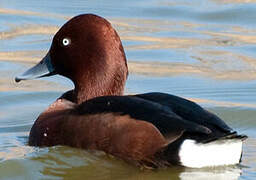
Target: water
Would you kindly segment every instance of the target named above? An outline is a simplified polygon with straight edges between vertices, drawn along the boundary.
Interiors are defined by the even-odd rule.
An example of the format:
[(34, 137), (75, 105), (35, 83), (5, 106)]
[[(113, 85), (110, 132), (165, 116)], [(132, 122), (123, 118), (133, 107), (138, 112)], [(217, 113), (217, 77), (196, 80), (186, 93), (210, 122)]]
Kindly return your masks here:
[[(128, 179), (256, 179), (256, 120), (256, 56), (255, 52), (256, 38), (256, 0), (229, 0), (225, 1), (217, 0), (143, 0), (119, 1), (115, 0), (107, 1), (100, 0), (90, 1), (83, 0), (71, 1), (65, 0), (61, 1), (1, 0), (0, 5), (0, 125), (0, 179)], [(74, 87), (70, 81), (58, 76), (44, 79), (24, 82), (18, 84), (14, 83), (14, 76), (20, 73), (40, 60), (48, 50), (53, 36), (60, 26), (70, 18), (81, 13), (93, 13), (106, 17), (117, 30), (122, 39), (128, 60), (130, 75), (126, 88), (126, 93), (139, 93), (153, 91), (162, 91), (182, 96), (195, 101), (221, 117), (232, 127), (241, 133), (247, 134), (249, 138), (244, 145), (244, 155), (241, 165), (215, 168), (194, 169), (175, 167), (153, 171), (144, 171), (129, 165), (115, 158), (100, 152), (92, 152), (60, 146), (48, 148), (36, 148), (27, 146), (28, 134), (35, 119), (45, 108), (65, 91)]]

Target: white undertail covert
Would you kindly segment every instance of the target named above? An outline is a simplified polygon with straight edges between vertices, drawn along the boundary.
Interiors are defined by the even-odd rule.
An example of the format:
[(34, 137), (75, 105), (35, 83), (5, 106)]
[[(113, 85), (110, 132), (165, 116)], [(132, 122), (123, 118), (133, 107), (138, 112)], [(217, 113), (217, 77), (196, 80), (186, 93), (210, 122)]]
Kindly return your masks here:
[(189, 139), (184, 141), (181, 145), (179, 152), (180, 161), (181, 165), (188, 167), (194, 168), (198, 168), (214, 166), (229, 165), (238, 164), (240, 161), (241, 156), (242, 152), (242, 140), (240, 139), (218, 140), (208, 143), (198, 143), (194, 140)]

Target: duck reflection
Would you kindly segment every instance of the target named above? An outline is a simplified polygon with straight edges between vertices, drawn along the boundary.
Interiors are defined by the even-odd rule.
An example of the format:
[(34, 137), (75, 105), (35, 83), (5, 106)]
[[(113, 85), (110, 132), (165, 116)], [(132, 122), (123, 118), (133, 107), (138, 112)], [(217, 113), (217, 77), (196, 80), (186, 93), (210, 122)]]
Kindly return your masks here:
[(223, 167), (213, 168), (201, 169), (197, 169), (185, 170), (184, 172), (180, 173), (179, 178), (182, 180), (206, 180), (204, 179), (211, 180), (237, 180), (240, 176), (242, 174), (242, 170), (241, 168), (237, 166), (232, 166), (234, 167)]
[(179, 167), (175, 166), (164, 169), (150, 170), (140, 169), (130, 165), (121, 160), (117, 159), (102, 152), (96, 151), (86, 151), (78, 149), (61, 146), (56, 146), (58, 147), (44, 148), (48, 151), (43, 150), (42, 153), (40, 151), (33, 154), (32, 161), (37, 164), (39, 163), (41, 168), (42, 177), (48, 177), (54, 179), (78, 179), (82, 177), (85, 179), (129, 179), (133, 180), (137, 179), (141, 180), (145, 179), (149, 180), (158, 179), (170, 179), (174, 180), (178, 179), (183, 180), (205, 180), (203, 179), (212, 180), (228, 180), (238, 180), (242, 172), (242, 166), (227, 166), (197, 169)]

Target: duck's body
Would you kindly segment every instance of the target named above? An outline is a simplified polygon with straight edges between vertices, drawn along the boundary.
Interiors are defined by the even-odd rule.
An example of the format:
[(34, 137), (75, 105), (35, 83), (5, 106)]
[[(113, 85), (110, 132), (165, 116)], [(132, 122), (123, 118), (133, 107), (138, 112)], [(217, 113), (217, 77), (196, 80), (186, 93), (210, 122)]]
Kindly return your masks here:
[[(71, 79), (75, 85), (75, 89), (66, 93), (52, 104), (46, 111), (41, 114), (32, 127), (29, 138), (29, 145), (36, 146), (43, 146), (66, 145), (79, 148), (101, 150), (135, 164), (150, 167), (158, 167), (178, 164), (190, 167), (199, 167), (235, 164), (239, 163), (242, 155), (242, 142), (247, 136), (239, 135), (215, 115), (205, 110), (195, 103), (179, 97), (162, 93), (151, 93), (128, 96), (122, 96), (124, 87), (128, 72), (124, 51), (120, 40), (116, 32), (106, 20), (94, 15), (80, 15), (67, 22), (55, 36), (50, 51), (40, 64), (25, 73), (21, 76), (16, 78), (17, 81), (25, 79), (40, 77), (58, 73)], [(38, 73), (38, 68), (50, 71), (42, 74)]]

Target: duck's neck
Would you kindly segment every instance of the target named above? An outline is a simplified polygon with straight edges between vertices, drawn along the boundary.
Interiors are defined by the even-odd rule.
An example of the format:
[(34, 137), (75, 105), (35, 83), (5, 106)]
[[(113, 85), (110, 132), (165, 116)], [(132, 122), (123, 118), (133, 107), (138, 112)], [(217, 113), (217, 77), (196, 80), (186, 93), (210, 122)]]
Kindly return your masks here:
[(84, 81), (81, 80), (75, 83), (74, 95), (73, 100), (74, 98), (75, 103), (80, 104), (85, 101), (93, 98), (101, 96), (118, 95), (123, 95), (124, 91), (125, 84), (127, 76), (127, 72), (124, 73), (119, 75), (120, 74), (115, 75), (114, 77), (104, 78), (84, 78)]

